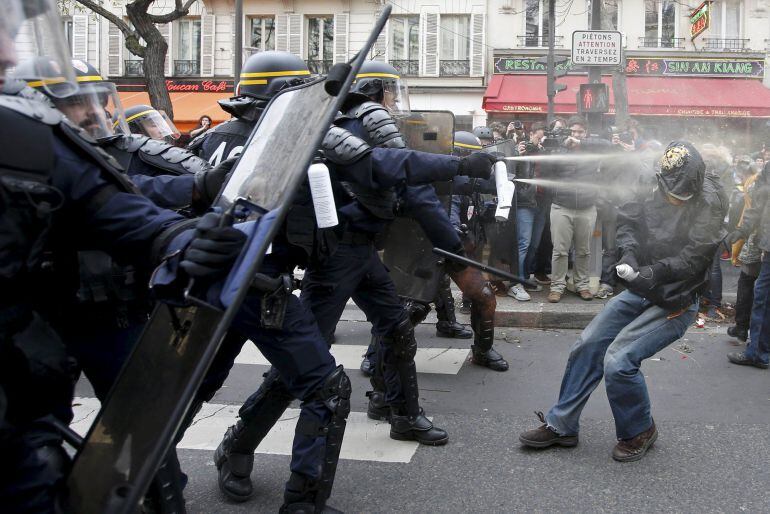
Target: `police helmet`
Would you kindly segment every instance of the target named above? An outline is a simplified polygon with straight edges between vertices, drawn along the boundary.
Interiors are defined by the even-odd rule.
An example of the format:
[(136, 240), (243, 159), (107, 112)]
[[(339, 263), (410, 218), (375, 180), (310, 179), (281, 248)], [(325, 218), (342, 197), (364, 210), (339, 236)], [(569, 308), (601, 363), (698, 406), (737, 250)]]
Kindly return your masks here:
[(406, 82), (392, 65), (382, 61), (367, 60), (363, 63), (351, 88), (352, 92), (359, 93), (369, 97), (374, 101), (380, 103), (389, 110), (392, 114), (406, 116), (410, 114), (410, 107), (408, 90)]
[(458, 131), (454, 133), (453, 154), (456, 156), (465, 156), (477, 151), (482, 150), (482, 145), (480, 141), (473, 133), (465, 131)]
[[(160, 140), (170, 142), (179, 138), (181, 134), (163, 110), (157, 110), (150, 106), (143, 104), (139, 104), (125, 109), (125, 120), (131, 133), (144, 135), (152, 139)], [(113, 119), (116, 125), (120, 120)]]
[(282, 51), (265, 51), (254, 54), (247, 59), (242, 68), (238, 85), (235, 96), (244, 96), (262, 100), (269, 100), (283, 89), (301, 84), (310, 78), (310, 72), (305, 62), (299, 57), (291, 53)]
[(480, 140), (482, 140), (482, 143), (489, 141), (490, 142), (494, 140), (494, 137), (492, 131), (489, 127), (480, 126), (473, 129), (473, 134)]
[(67, 82), (55, 78), (40, 79), (39, 70), (49, 69), (45, 76), (52, 77), (58, 65), (56, 61), (47, 57), (38, 57), (22, 62), (15, 70), (14, 77), (26, 81), (29, 86), (47, 95), (56, 108), (68, 117), (71, 121), (85, 130), (93, 137), (98, 139), (114, 135), (112, 118), (123, 119), (123, 109), (114, 84), (104, 79), (96, 68), (87, 62), (73, 59), (70, 64), (75, 80), (76, 88), (72, 89)]

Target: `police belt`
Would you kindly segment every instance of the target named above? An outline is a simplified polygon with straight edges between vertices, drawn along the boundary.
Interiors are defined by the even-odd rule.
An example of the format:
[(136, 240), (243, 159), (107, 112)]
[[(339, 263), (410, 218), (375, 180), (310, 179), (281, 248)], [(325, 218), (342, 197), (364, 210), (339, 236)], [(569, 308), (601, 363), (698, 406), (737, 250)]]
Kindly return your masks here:
[(346, 230), (340, 238), (339, 241), (340, 244), (355, 245), (366, 245), (373, 244), (375, 240), (376, 234), (367, 232), (358, 232)]

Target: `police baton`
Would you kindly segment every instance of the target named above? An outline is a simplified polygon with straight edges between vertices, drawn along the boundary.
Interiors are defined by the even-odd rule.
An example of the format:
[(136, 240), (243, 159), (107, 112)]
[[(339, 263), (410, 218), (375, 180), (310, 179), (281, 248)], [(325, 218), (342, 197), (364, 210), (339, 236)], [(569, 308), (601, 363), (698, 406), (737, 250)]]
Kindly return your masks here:
[(473, 260), (444, 250), (439, 248), (433, 248), (433, 252), (438, 255), (458, 263), (478, 269), (482, 271), (513, 282), (536, 288), (537, 284), (529, 280), (519, 277), (507, 272), (484, 264)]

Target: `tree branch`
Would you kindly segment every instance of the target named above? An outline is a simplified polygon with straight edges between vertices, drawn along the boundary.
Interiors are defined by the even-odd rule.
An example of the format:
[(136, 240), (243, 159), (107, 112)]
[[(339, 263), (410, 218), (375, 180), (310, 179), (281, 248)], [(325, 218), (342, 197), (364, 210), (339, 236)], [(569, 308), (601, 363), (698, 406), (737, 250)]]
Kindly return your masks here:
[(176, 6), (174, 10), (166, 14), (160, 15), (153, 15), (148, 13), (148, 16), (151, 21), (156, 24), (163, 24), (171, 22), (187, 15), (191, 6), (198, 0), (186, 0), (184, 4), (182, 4), (182, 0), (175, 0)]
[(144, 57), (144, 53), (145, 47), (139, 42), (140, 38), (136, 31), (134, 30), (119, 16), (91, 0), (75, 0), (80, 4), (106, 19), (117, 27), (125, 36), (125, 47), (134, 54), (140, 57)]

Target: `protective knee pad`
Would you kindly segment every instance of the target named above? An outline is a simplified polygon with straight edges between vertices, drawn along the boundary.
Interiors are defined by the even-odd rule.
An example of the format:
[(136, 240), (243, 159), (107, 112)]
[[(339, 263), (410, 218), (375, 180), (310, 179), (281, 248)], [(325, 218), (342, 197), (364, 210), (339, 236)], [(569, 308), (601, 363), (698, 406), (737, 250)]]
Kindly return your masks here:
[(407, 313), (412, 326), (415, 326), (423, 322), (427, 317), (431, 310), (431, 306), (423, 302), (410, 298), (402, 297), (402, 303)]
[(414, 329), (409, 319), (405, 319), (393, 328), (389, 335), (392, 342), (394, 355), (400, 361), (412, 361), (416, 355), (417, 343), (414, 334)]
[(482, 289), (482, 302), (473, 301), (471, 309), (471, 325), (474, 332), (474, 345), (478, 348), (484, 351), (488, 350), (492, 347), (494, 339), (494, 318), (496, 302), (495, 297), (490, 284), (487, 282)]

